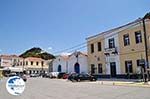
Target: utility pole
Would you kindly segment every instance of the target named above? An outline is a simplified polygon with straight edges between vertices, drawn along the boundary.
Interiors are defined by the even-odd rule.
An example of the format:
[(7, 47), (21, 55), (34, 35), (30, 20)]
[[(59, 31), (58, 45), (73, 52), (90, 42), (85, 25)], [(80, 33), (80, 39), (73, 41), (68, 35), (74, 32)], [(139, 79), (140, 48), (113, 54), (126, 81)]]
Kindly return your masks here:
[[(142, 23), (143, 23), (144, 41), (145, 41), (146, 68), (145, 69), (146, 69), (146, 73), (149, 80), (149, 75), (147, 71), (148, 68), (149, 68), (149, 60), (148, 60), (148, 45), (147, 45), (147, 32), (146, 32), (146, 24), (145, 24), (145, 21), (146, 19), (150, 19), (150, 13), (148, 13), (142, 18)], [(147, 80), (144, 81), (147, 82)], [(144, 76), (144, 77), (146, 77)], [(146, 78), (145, 78), (146, 79)]]

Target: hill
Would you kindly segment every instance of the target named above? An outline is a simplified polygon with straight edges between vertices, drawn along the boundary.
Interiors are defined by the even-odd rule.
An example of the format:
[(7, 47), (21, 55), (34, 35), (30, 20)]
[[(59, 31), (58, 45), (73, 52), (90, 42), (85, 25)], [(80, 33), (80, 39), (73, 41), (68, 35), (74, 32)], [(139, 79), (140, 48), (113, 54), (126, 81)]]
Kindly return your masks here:
[(25, 58), (30, 57), (34, 57), (41, 58), (47, 60), (55, 58), (55, 56), (46, 52), (45, 52), (40, 48), (39, 48), (36, 47), (32, 48), (26, 51), (19, 56)]

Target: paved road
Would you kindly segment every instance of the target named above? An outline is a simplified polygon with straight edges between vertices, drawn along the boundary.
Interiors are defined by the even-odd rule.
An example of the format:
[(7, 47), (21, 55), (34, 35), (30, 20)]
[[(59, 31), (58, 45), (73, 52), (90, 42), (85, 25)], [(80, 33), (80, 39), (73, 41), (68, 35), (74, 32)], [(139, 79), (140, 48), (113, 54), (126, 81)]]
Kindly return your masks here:
[(40, 78), (29, 78), (26, 84), (26, 88), (23, 94), (19, 96), (13, 96), (11, 95), (7, 92), (5, 87), (6, 79), (4, 79), (1, 81), (0, 82), (0, 99), (150, 99), (150, 88), (129, 87), (118, 86), (106, 85), (102, 85), (98, 83), (92, 82), (86, 82), (74, 83), (63, 80), (52, 79)]

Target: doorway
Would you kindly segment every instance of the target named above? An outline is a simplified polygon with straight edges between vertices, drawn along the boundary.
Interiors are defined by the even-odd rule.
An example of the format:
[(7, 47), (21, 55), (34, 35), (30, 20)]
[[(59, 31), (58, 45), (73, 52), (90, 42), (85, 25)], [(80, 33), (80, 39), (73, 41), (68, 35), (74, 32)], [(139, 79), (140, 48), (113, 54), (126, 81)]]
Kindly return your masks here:
[(111, 77), (114, 77), (112, 78), (116, 77), (116, 62), (110, 62), (110, 71)]
[(60, 64), (58, 67), (58, 72), (61, 72), (62, 71), (61, 66)]
[(79, 63), (76, 63), (74, 66), (74, 70), (76, 73), (80, 73), (80, 67)]

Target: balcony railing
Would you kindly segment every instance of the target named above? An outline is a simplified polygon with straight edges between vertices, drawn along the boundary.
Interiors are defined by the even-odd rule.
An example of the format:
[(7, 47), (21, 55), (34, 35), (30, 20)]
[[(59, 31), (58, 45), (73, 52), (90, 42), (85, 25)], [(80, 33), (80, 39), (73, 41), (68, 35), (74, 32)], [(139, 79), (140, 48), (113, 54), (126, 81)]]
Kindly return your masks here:
[(105, 55), (118, 54), (118, 52), (117, 47), (113, 48), (105, 48), (104, 53)]

